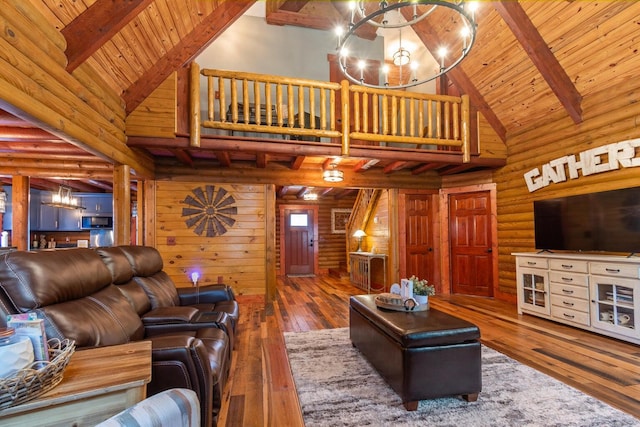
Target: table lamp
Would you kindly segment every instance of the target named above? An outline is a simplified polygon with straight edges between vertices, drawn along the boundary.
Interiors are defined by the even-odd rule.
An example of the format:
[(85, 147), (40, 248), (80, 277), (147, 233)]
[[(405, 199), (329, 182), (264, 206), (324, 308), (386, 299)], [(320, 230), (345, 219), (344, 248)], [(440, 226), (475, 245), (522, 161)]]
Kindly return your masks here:
[(366, 234), (363, 230), (356, 230), (356, 232), (352, 235), (358, 239), (358, 243), (357, 252), (361, 252), (362, 250), (361, 248), (362, 238), (367, 235)]

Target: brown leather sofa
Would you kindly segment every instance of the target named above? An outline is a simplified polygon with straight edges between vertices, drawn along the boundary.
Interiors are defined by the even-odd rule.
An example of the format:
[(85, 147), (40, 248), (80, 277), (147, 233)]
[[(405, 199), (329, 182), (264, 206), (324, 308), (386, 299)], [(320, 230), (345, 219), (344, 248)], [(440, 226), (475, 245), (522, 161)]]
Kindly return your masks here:
[[(34, 312), (44, 320), (48, 338), (69, 338), (75, 340), (78, 349), (119, 344), (148, 338), (152, 343), (152, 378), (148, 388), (149, 396), (170, 388), (189, 388), (196, 392), (200, 401), (203, 426), (215, 425), (221, 404), (222, 393), (229, 372), (231, 348), (228, 334), (214, 322), (186, 328), (181, 324), (178, 330), (171, 330), (171, 317), (164, 318), (166, 330), (155, 329), (150, 335), (135, 305), (145, 305), (142, 292), (124, 292), (124, 288), (134, 289), (133, 269), (119, 257), (119, 269), (115, 269), (104, 260), (96, 250), (84, 248), (31, 252), (10, 252), (0, 256), (0, 309), (2, 316), (0, 325), (6, 325), (6, 314)], [(223, 292), (217, 287), (213, 294)]]
[(163, 269), (163, 261), (159, 252), (155, 248), (146, 246), (119, 246), (95, 249), (112, 274), (112, 280), (127, 297), (142, 320), (148, 336), (160, 333), (185, 331), (209, 327), (216, 327), (225, 331), (229, 337), (232, 349), (234, 345), (235, 330), (239, 313), (238, 305), (232, 289), (225, 285), (210, 285), (197, 288), (177, 288), (173, 281)]

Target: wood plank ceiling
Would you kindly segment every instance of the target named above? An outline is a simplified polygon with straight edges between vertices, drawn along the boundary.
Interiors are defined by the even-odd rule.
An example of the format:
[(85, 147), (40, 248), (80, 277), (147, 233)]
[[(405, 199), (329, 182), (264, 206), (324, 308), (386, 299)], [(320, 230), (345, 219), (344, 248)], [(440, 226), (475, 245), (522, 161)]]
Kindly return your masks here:
[[(469, 94), (472, 102), (499, 138), (506, 142), (509, 136), (546, 123), (553, 117), (563, 116), (574, 125), (582, 121), (584, 95), (613, 85), (637, 72), (637, 37), (640, 2), (624, 1), (595, 2), (589, 1), (497, 1), (482, 3), (477, 15), (479, 24), (476, 46), (463, 63), (447, 75), (460, 92)], [(30, 0), (67, 40), (67, 71), (72, 72), (81, 64), (89, 65), (121, 99), (127, 113), (132, 111), (175, 70), (183, 68), (254, 4), (252, 0)], [(0, 149), (2, 153), (2, 181), (8, 182), (12, 170), (29, 171), (43, 187), (48, 181), (73, 183), (80, 190), (109, 191), (111, 165), (5, 113), (0, 115)], [(324, 30), (330, 30), (339, 18), (347, 16), (345, 2), (268, 0), (266, 4), (266, 22), (275, 25), (291, 25)], [(213, 152), (198, 155), (213, 159), (228, 159), (219, 166), (227, 167), (234, 162), (245, 162), (258, 168), (267, 167), (270, 161), (282, 161), (291, 169), (302, 166), (300, 158), (292, 155), (277, 159), (264, 153), (237, 153), (224, 156)], [(428, 49), (435, 52), (439, 40), (447, 27), (436, 29), (419, 25), (417, 34)], [(371, 167), (389, 174), (403, 168), (419, 169), (421, 164), (381, 161)], [(198, 154), (181, 152), (182, 163), (197, 164)], [(376, 36), (370, 31), (360, 37), (371, 38)], [(309, 159), (320, 164), (328, 159)], [(45, 163), (36, 162), (38, 155)]]

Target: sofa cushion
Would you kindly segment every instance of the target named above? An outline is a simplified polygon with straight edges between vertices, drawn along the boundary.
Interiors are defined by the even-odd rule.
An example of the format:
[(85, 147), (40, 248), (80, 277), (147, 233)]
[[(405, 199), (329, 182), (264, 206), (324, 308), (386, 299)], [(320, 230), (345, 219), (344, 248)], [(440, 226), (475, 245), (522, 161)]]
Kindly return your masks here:
[(75, 340), (78, 347), (97, 347), (127, 343), (127, 342), (144, 339), (144, 328), (141, 320), (128, 301), (115, 285), (111, 285), (89, 296), (82, 298), (58, 304), (49, 305), (35, 311), (39, 317), (44, 319), (47, 336), (51, 338), (67, 338)]
[(103, 248), (97, 248), (96, 251), (111, 273), (113, 283), (118, 286), (118, 289), (125, 295), (136, 312), (141, 316), (145, 313), (151, 310), (151, 302), (145, 291), (136, 282), (132, 280), (134, 272), (129, 260), (120, 247), (105, 247)]
[(22, 251), (10, 252), (0, 257), (0, 286), (17, 311), (26, 312), (47, 306), (85, 297), (111, 285), (111, 274), (99, 256), (92, 249), (78, 248), (69, 251), (65, 250), (26, 252)]
[(163, 271), (163, 262), (160, 254), (156, 248), (145, 246), (118, 246), (127, 258), (134, 272), (134, 279), (144, 290), (150, 300), (152, 309), (163, 307), (174, 306), (180, 305), (180, 301), (176, 287), (173, 281), (168, 274)]

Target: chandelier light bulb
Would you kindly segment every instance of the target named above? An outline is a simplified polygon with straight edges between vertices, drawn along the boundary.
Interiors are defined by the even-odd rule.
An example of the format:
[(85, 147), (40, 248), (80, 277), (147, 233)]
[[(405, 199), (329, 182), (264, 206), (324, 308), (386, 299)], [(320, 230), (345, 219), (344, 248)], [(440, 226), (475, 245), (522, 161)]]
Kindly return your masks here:
[[(448, 0), (399, 0), (394, 2), (382, 1), (376, 2), (352, 1), (347, 4), (350, 12), (350, 21), (346, 23), (346, 31), (338, 35), (338, 50), (340, 57), (339, 66), (346, 78), (356, 84), (374, 88), (402, 89), (428, 82), (437, 78), (458, 65), (470, 52), (475, 42), (478, 27), (474, 17), (479, 2), (472, 2)], [(408, 80), (402, 78), (403, 71), (400, 67), (400, 77), (397, 83), (390, 84), (387, 71), (383, 69), (384, 59), (376, 72), (385, 76), (383, 85), (381, 77), (376, 83), (364, 82), (364, 69), (360, 66), (350, 68), (346, 59), (349, 55), (348, 47), (353, 51), (358, 50), (355, 46), (356, 33), (361, 26), (370, 26), (384, 30), (399, 29), (400, 41), (397, 51), (392, 54), (393, 65), (401, 67), (412, 64), (412, 54), (402, 42), (402, 30), (408, 27), (419, 33), (421, 31), (413, 25), (419, 24), (433, 28), (443, 34), (443, 44), (450, 46), (462, 46), (460, 53), (453, 54), (446, 51), (432, 52), (440, 68), (425, 70), (418, 80), (416, 70), (412, 68), (412, 78)], [(367, 55), (354, 52), (350, 54), (356, 58), (367, 59)], [(448, 60), (445, 68), (445, 56)]]

